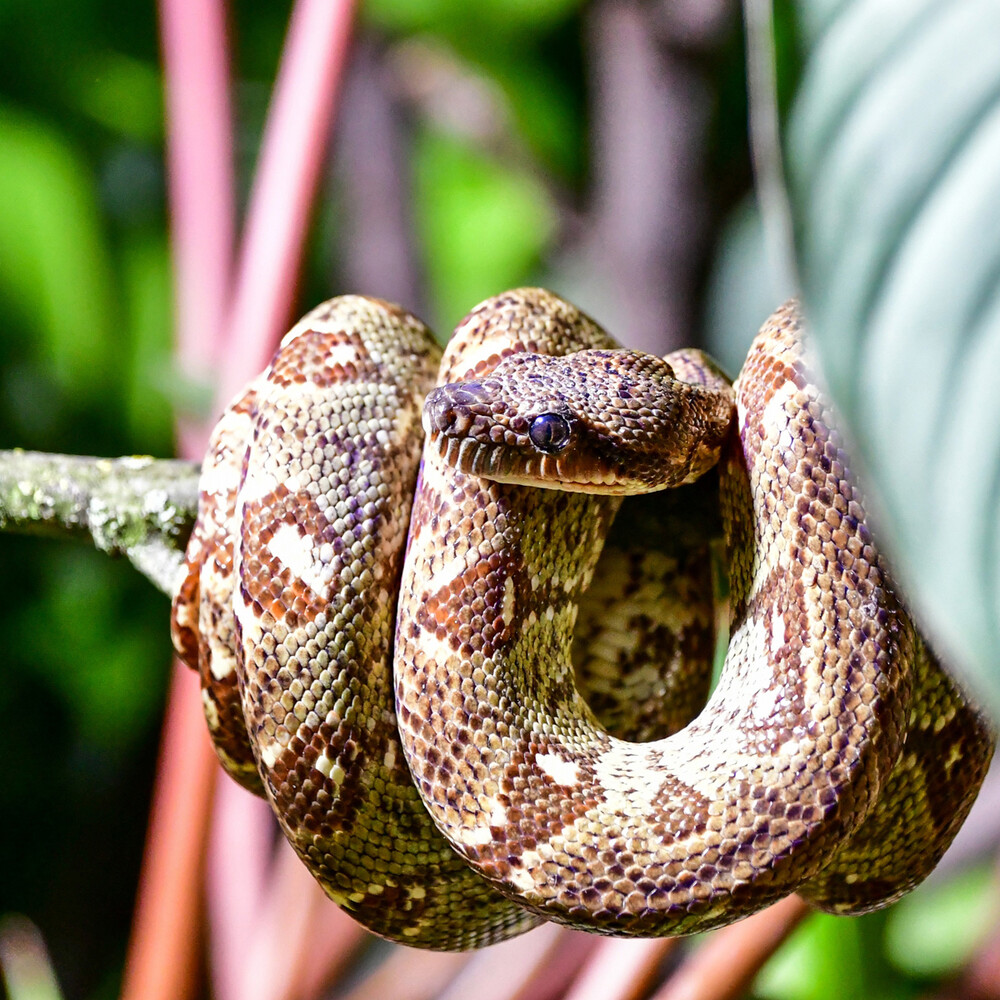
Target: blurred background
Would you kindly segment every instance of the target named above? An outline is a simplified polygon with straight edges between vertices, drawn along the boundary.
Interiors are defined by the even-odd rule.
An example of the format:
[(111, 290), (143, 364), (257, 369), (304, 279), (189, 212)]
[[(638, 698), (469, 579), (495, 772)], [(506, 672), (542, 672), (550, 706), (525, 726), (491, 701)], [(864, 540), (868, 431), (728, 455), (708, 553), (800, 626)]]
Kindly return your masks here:
[[(733, 0), (478, 0), (367, 0), (358, 9), (292, 309), (286, 320), (334, 294), (353, 290), (394, 300), (422, 315), (442, 337), (480, 299), (517, 284), (544, 284), (581, 305), (626, 344), (662, 353), (681, 345), (706, 346), (735, 374), (756, 327), (791, 289), (768, 265), (752, 184), (742, 13)], [(206, 420), (212, 411), (211, 370), (193, 373), (175, 361), (174, 303), (168, 222), (163, 83), (157, 7), (97, 0), (0, 0), (0, 447), (99, 455), (174, 454), (176, 420)], [(0, 803), (0, 961), (48, 954), (61, 995), (39, 970), (34, 994), (8, 981), (11, 997), (112, 998), (121, 990), (171, 668), (167, 600), (125, 563), (76, 545), (0, 535), (0, 631), (5, 645), (0, 676)], [(810, 915), (751, 979), (749, 996), (779, 1000), (940, 995), (982, 947), (998, 917), (992, 849), (997, 821), (982, 807), (940, 874), (888, 912), (852, 920)], [(228, 11), (237, 204), (246, 203), (291, 6), (279, 0), (243, 0)], [(338, 996), (356, 989), (403, 950), (359, 937), (306, 995)], [(533, 986), (502, 996), (566, 996), (592, 942), (551, 947)], [(775, 19), (779, 108), (783, 113), (802, 64), (794, 7), (779, 2)], [(647, 996), (703, 942), (656, 955), (633, 996)], [(201, 946), (191, 995), (242, 995), (215, 980), (210, 950)], [(456, 963), (420, 996), (455, 989)], [(189, 932), (200, 943), (210, 936), (197, 922)], [(502, 964), (490, 974), (493, 987), (506, 975)], [(195, 867), (176, 878), (201, 878)]]

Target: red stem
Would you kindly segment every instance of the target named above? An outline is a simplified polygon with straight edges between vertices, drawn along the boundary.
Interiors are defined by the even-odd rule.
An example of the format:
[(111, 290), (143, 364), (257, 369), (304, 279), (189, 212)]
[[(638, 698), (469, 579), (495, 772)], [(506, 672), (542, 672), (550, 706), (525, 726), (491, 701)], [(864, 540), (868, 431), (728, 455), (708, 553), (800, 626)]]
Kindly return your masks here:
[(214, 996), (219, 1000), (240, 1000), (244, 995), (248, 947), (252, 929), (257, 922), (269, 877), (274, 831), (274, 822), (267, 803), (223, 776), (218, 782), (212, 812), (207, 851), (205, 890), (210, 931), (210, 967)]
[[(298, 0), (295, 6), (275, 87), (252, 191), (242, 243), (226, 344), (228, 355), (248, 360), (250, 371), (261, 370), (271, 355), (276, 334), (285, 329), (291, 314), (311, 208), (313, 204), (333, 122), (333, 115), (349, 47), (356, 0)], [(232, 367), (222, 372), (221, 397), (227, 401), (242, 385), (246, 376)]]
[(667, 938), (646, 940), (606, 940), (597, 944), (564, 1000), (640, 1000), (654, 981), (665, 956), (678, 945), (678, 939)]
[[(193, 378), (203, 377), (212, 365), (225, 311), (231, 270), (234, 221), (234, 192), (225, 13), (221, 0), (161, 0), (160, 12), (167, 118), (167, 159), (175, 281), (178, 357), (183, 371)], [(205, 833), (217, 764), (209, 746), (199, 708), (198, 680), (187, 668), (176, 666), (169, 694), (147, 839), (122, 992), (124, 1000), (180, 1000), (193, 995), (196, 987), (198, 928), (202, 925), (199, 901)], [(179, 428), (183, 455), (198, 457), (204, 449), (205, 430), (188, 423)]]
[(739, 922), (713, 932), (698, 950), (690, 954), (662, 988), (654, 995), (653, 1000), (735, 1000), (744, 995), (765, 963), (778, 949), (806, 916), (813, 912), (799, 896), (791, 895), (766, 909)]
[[(216, 398), (220, 408), (252, 375), (267, 365), (279, 334), (287, 327), (303, 258), (311, 208), (317, 193), (349, 47), (355, 3), (351, 0), (297, 0), (292, 15), (270, 106), (243, 233), (224, 349), (227, 364), (222, 365)], [(325, 956), (330, 964), (341, 960), (346, 949), (362, 937), (346, 917), (337, 924), (342, 933), (332, 935), (326, 919), (315, 919), (291, 939), (288, 921), (264, 942), (248, 932), (254, 914), (273, 911), (272, 900), (287, 898), (286, 882), (305, 872), (288, 873), (287, 865), (268, 866), (268, 854), (260, 848), (273, 821), (252, 802), (235, 803), (228, 793), (217, 809), (216, 823), (228, 829), (222, 837), (213, 837), (213, 862), (222, 859), (226, 872), (243, 863), (244, 879), (233, 880), (212, 876), (210, 900), (213, 934), (211, 945), (215, 984), (221, 997), (247, 997), (250, 989), (271, 997), (304, 995), (310, 991), (310, 980), (324, 973), (316, 968)], [(295, 881), (293, 892), (300, 910), (333, 907), (309, 878)], [(229, 823), (225, 809), (235, 809), (245, 822)], [(314, 961), (304, 965), (294, 958), (305, 948)], [(255, 954), (251, 964), (244, 961), (250, 940)], [(251, 965), (259, 974), (249, 976)]]
[[(193, 379), (207, 382), (219, 361), (231, 283), (235, 224), (235, 188), (232, 157), (233, 147), (225, 6), (222, 0), (160, 0), (160, 18), (165, 84), (167, 143), (168, 191), (175, 291), (177, 357), (183, 374)], [(188, 421), (181, 426), (181, 452), (188, 457), (201, 458), (206, 430)]]
[(199, 929), (201, 925), (200, 894), (205, 831), (217, 765), (200, 712), (193, 710), (200, 700), (198, 677), (187, 668), (177, 665), (175, 669), (168, 700), (149, 827), (122, 991), (122, 1000), (181, 1000), (194, 996), (197, 983)]

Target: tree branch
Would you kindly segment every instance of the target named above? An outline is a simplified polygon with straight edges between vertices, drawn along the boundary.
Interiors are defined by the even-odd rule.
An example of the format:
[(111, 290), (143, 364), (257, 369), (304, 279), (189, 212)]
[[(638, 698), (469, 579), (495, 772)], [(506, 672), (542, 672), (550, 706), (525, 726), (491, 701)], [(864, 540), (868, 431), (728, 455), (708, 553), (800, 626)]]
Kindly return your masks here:
[(0, 530), (56, 538), (86, 539), (106, 553), (125, 556), (160, 590), (172, 597), (178, 587), (184, 549), (197, 511), (199, 465), (187, 461), (154, 459), (147, 456), (109, 459), (12, 450), (0, 452)]

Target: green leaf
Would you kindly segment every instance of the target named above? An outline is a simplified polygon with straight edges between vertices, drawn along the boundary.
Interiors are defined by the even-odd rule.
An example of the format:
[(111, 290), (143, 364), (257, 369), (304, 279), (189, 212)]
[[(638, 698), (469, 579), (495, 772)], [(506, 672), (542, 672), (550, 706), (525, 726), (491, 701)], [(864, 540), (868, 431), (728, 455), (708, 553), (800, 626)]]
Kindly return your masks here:
[(822, 1000), (866, 996), (866, 984), (857, 922), (818, 913), (809, 918), (762, 969), (754, 985), (754, 995), (770, 1000)]
[(472, 5), (465, 0), (422, 0), (418, 4), (408, 0), (369, 0), (365, 5), (365, 15), (380, 26), (394, 30), (409, 32), (427, 30), (460, 37), (469, 30), (505, 34), (534, 31), (557, 24), (582, 4), (580, 0), (483, 0)]
[(116, 52), (102, 51), (82, 58), (80, 66), (72, 76), (67, 98), (91, 118), (114, 133), (145, 143), (162, 142), (164, 113), (162, 80), (156, 66)]
[(1000, 38), (1000, 9), (995, 0), (853, 0), (823, 6), (822, 14), (804, 21), (812, 45), (787, 140), (787, 160), (804, 301), (829, 385), (842, 412), (872, 492), (880, 532), (918, 615), (947, 656), (974, 678), (996, 708), (1000, 708), (1000, 678), (995, 655), (1000, 632), (1000, 396), (993, 383), (1000, 368)]
[(996, 883), (989, 865), (961, 873), (954, 878), (923, 886), (888, 911), (885, 933), (885, 949), (889, 960), (902, 971), (912, 976), (941, 977), (955, 972), (965, 964), (995, 923), (997, 912)]
[(543, 185), (529, 173), (502, 165), (458, 139), (429, 131), (419, 134), (415, 147), (416, 213), (438, 330), (450, 330), (471, 307), (486, 297), (527, 280), (553, 230), (556, 217)]
[(82, 157), (50, 125), (0, 105), (0, 292), (38, 335), (40, 353), (51, 366), (58, 385), (68, 394), (81, 397), (107, 393), (113, 367), (114, 294), (110, 257), (98, 207), (93, 173)]

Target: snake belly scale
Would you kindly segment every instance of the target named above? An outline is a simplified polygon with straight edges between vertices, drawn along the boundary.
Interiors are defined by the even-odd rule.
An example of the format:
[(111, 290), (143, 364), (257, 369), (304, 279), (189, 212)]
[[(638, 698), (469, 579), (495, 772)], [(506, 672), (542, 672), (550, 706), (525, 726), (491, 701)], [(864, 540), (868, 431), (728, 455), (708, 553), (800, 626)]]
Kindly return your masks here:
[[(983, 715), (941, 668), (900, 603), (867, 526), (864, 506), (828, 405), (803, 358), (796, 310), (786, 305), (762, 328), (733, 391), (704, 355), (684, 351), (663, 360), (623, 351), (591, 320), (552, 293), (524, 288), (489, 300), (470, 313), (448, 346), (434, 391), (439, 351), (419, 320), (379, 300), (346, 295), (314, 310), (285, 338), (273, 363), (220, 420), (204, 465), (201, 507), (173, 617), (175, 646), (202, 674), (206, 715), (223, 767), (246, 787), (267, 796), (287, 838), (332, 898), (378, 934), (423, 947), (461, 949), (501, 940), (546, 918), (602, 933), (643, 935), (689, 933), (737, 919), (794, 890), (833, 912), (858, 912), (888, 903), (928, 874), (965, 818), (992, 754), (994, 735)], [(705, 553), (706, 537), (666, 554), (601, 550), (623, 495), (678, 487), (677, 497), (717, 462), (732, 589), (730, 651), (716, 691), (694, 721), (707, 681), (677, 683), (676, 677), (704, 670), (633, 639), (627, 654), (584, 649), (573, 638), (614, 632), (609, 609), (590, 598), (627, 566), (657, 566), (654, 587), (691, 610), (643, 607), (678, 650), (704, 649), (711, 594), (704, 570), (679, 583), (677, 569)], [(637, 724), (600, 708), (602, 690), (643, 680), (645, 691), (683, 690), (682, 706)], [(656, 498), (625, 498), (637, 526)], [(418, 480), (421, 409), (427, 436)], [(626, 597), (650, 590), (632, 579)]]

